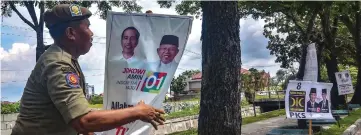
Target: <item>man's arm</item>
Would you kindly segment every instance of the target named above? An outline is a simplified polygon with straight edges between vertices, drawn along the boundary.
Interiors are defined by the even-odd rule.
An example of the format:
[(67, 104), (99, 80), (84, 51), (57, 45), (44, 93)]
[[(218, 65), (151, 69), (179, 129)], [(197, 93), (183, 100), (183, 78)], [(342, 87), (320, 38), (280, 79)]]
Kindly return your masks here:
[(133, 107), (129, 108), (116, 110), (107, 110), (93, 111), (86, 114), (77, 118), (73, 119), (70, 123), (73, 128), (80, 133), (91, 132), (96, 132), (108, 130), (121, 126), (139, 119), (139, 114), (137, 110), (137, 107)]
[(43, 74), (46, 79), (46, 83), (49, 95), (54, 104), (61, 114), (63, 118), (66, 123), (71, 125), (74, 129), (80, 133), (92, 132), (109, 130), (139, 119), (145, 122), (149, 122), (157, 129), (156, 122), (162, 124), (163, 124), (164, 118), (162, 118), (160, 114), (164, 114), (164, 111), (156, 109), (141, 102), (134, 107), (124, 109), (114, 110), (92, 111), (89, 107), (88, 101), (86, 100), (82, 89), (79, 84), (79, 79), (76, 73), (69, 72), (69, 70), (61, 70), (67, 68), (68, 69), (73, 67), (66, 63), (60, 62), (56, 62), (46, 66)]

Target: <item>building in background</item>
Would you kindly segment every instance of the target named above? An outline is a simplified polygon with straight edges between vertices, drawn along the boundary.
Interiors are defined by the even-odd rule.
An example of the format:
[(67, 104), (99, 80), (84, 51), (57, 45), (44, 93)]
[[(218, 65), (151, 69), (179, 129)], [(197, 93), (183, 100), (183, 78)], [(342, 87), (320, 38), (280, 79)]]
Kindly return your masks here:
[(90, 100), (91, 98), (94, 94), (94, 85), (89, 85), (87, 82), (86, 84), (85, 93), (86, 99)]
[[(184, 91), (190, 92), (194, 92), (196, 93), (200, 92), (201, 88), (202, 73), (196, 73), (198, 74), (194, 74), (190, 79), (189, 77), (186, 81), (186, 85)], [(269, 73), (264, 72), (264, 70), (262, 71), (260, 71), (262, 79), (263, 86), (267, 86), (269, 85), (270, 75)], [(251, 72), (249, 70), (242, 68), (240, 70), (241, 75), (242, 74), (251, 74)]]

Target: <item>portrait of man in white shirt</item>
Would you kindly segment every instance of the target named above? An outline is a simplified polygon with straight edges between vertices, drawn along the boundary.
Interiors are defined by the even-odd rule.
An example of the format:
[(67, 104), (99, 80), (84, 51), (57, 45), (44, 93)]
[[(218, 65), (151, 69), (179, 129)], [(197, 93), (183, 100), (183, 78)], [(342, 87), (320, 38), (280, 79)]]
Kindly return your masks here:
[(123, 58), (127, 61), (128, 65), (128, 67), (133, 68), (143, 68), (144, 63), (143, 60), (141, 60), (135, 55), (134, 51), (137, 46), (139, 42), (140, 33), (139, 32), (135, 27), (127, 27), (127, 28), (123, 30), (121, 37), (121, 42), (122, 52)]

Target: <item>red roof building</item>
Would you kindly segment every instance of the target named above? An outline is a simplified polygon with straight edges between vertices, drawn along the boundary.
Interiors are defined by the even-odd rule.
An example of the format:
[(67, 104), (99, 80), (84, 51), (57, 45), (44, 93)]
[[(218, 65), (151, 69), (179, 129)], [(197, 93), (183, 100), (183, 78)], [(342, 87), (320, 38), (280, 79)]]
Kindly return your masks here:
[[(202, 73), (198, 73), (196, 74), (195, 74), (190, 78), (187, 80), (187, 86), (185, 87), (185, 91), (192, 90), (190, 91), (195, 91), (200, 90), (201, 84), (200, 84), (202, 77)], [(270, 74), (265, 72), (263, 71), (265, 70), (261, 71), (262, 77), (263, 78), (262, 80), (263, 86), (267, 87), (269, 82), (270, 76)], [(249, 70), (242, 68), (240, 70), (241, 75), (242, 74), (250, 74), (251, 72)]]
[[(194, 74), (191, 78), (193, 80), (201, 79), (202, 77), (202, 73), (196, 73), (198, 74)], [(250, 74), (251, 72), (249, 70), (242, 68), (241, 67), (240, 73), (243, 74)], [(270, 78), (270, 74), (268, 73), (263, 72), (262, 77), (265, 78)]]

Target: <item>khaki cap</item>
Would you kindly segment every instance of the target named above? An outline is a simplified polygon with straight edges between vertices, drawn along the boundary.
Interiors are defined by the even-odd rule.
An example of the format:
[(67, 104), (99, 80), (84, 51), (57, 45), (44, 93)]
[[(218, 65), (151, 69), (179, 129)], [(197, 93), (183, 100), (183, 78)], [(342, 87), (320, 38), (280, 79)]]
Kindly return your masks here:
[(87, 8), (79, 6), (80, 5), (70, 4), (60, 4), (47, 11), (44, 14), (44, 22), (45, 22), (47, 27), (50, 28), (50, 27), (54, 27), (58, 24), (64, 23), (68, 23), (70, 22), (84, 19), (89, 18), (92, 14)]

